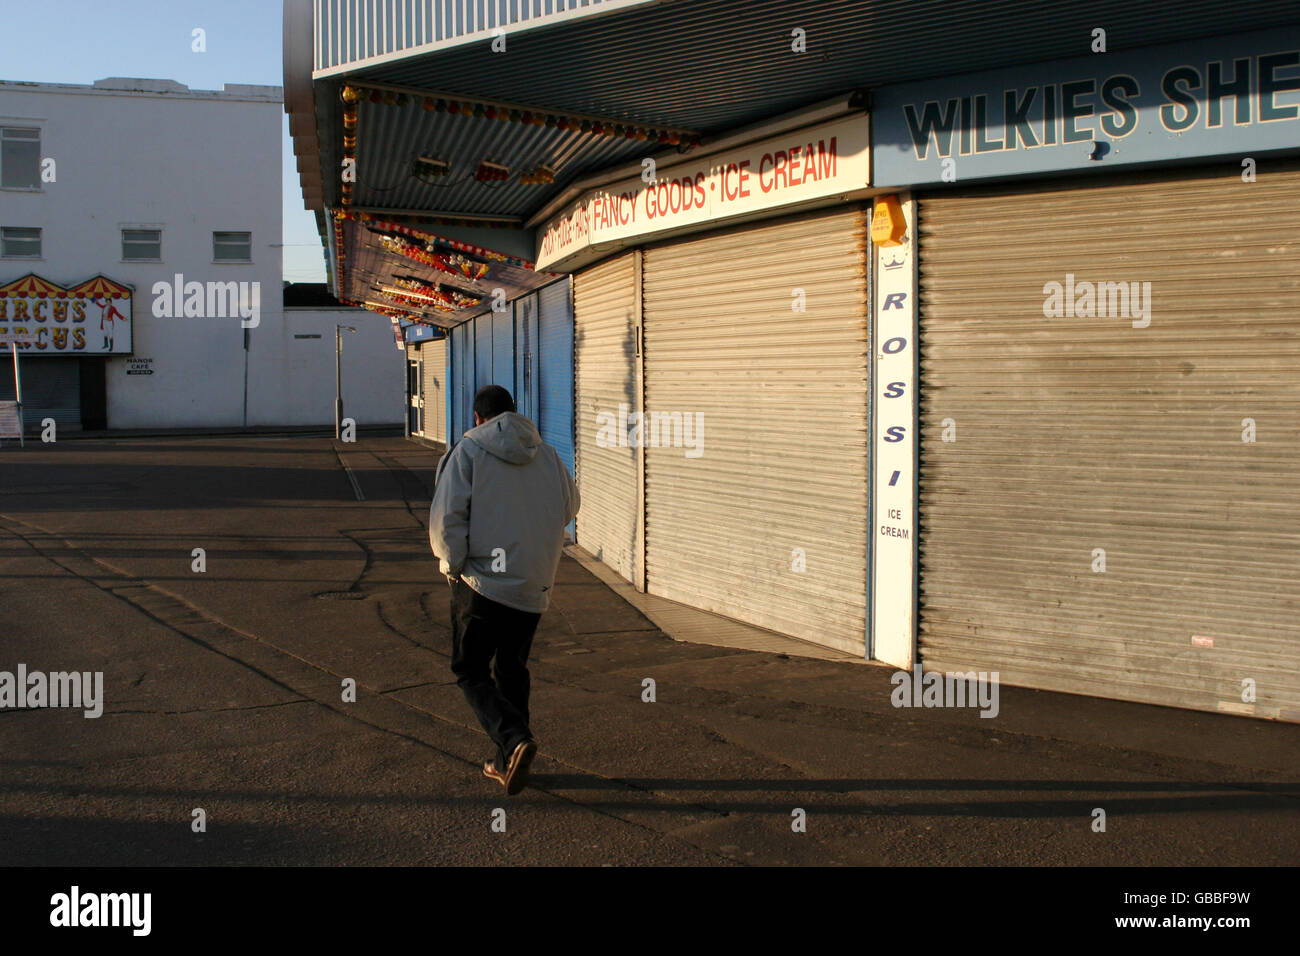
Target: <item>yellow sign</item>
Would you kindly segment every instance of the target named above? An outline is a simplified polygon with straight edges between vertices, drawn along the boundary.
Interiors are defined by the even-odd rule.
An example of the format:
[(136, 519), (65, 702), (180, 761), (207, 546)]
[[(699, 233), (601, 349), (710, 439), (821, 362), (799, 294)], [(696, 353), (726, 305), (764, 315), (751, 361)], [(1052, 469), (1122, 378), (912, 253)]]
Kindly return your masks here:
[(893, 194), (877, 197), (870, 229), (871, 240), (878, 246), (888, 247), (901, 245), (907, 227), (905, 218), (897, 196)]

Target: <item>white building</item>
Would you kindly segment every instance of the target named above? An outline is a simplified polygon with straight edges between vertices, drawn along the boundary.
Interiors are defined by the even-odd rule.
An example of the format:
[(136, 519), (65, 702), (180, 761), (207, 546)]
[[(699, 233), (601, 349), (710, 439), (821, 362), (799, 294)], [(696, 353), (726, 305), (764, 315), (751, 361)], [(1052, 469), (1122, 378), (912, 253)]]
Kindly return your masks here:
[(405, 346), (398, 347), (391, 320), (368, 310), (341, 305), (327, 290), (325, 284), (297, 283), (283, 288), (283, 321), (264, 323), (251, 333), (248, 425), (253, 426), (332, 426), (334, 418), (336, 325), (355, 328), (357, 332), (342, 331), (341, 381), (344, 417), (354, 420), (358, 426), (402, 424), (406, 399), (404, 387)]
[[(333, 414), (333, 320), (362, 329), (345, 344), (345, 374), (365, 354), (382, 388), (366, 387), (371, 369), (356, 373), (349, 415), (362, 424), (402, 421), (401, 357), (386, 319), (351, 308), (342, 316), (317, 310), (287, 323), (282, 303), (281, 88), (227, 84), (221, 91), (193, 90), (171, 80), (111, 78), (90, 86), (0, 81), (0, 332), (25, 332), (35, 340), (19, 348), (27, 430), (51, 416), (64, 428), (221, 427), (331, 423)], [(0, 399), (14, 397), (8, 346), (4, 344)]]

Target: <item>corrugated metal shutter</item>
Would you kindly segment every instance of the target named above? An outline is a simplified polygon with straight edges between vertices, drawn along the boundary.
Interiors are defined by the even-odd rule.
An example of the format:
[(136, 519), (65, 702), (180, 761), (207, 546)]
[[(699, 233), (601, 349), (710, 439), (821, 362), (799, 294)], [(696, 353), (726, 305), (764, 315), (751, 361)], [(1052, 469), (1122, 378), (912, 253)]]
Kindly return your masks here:
[[(696, 449), (663, 446), (662, 426), (650, 430), (646, 452), (646, 579), (649, 592), (846, 652), (865, 654), (868, 508), (868, 316), (866, 212), (857, 208), (750, 227), (647, 249), (643, 279), (646, 412), (700, 416), (705, 428)], [(805, 312), (792, 311), (796, 288), (807, 298)]]
[(466, 323), (454, 328), (451, 333), (451, 362), (452, 390), (451, 419), (448, 424), (449, 444), (455, 444), (472, 425), (472, 399), (474, 392), (474, 377), (475, 357), (473, 349), (472, 323)]
[(446, 415), (447, 393), (446, 387), (447, 355), (446, 339), (422, 343), (421, 350), (423, 385), (423, 437), (446, 443)]
[(519, 413), (537, 423), (539, 415), (538, 406), (538, 355), (537, 346), (538, 324), (538, 302), (535, 294), (531, 294), (514, 301), (515, 344), (514, 349), (515, 368), (514, 373), (516, 406)]
[[(1257, 182), (1243, 183), (1237, 171), (1134, 176), (1091, 187), (979, 191), (926, 198), (920, 202), (922, 450), (920, 644), (924, 665), (934, 670), (997, 670), (1005, 683), (1170, 705), (1300, 719), (1300, 360), (1300, 175), (1294, 163), (1271, 173), (1261, 164)], [(1150, 326), (1136, 329), (1131, 317), (1045, 317), (1046, 283), (1068, 281), (1150, 283)], [(1257, 702), (1242, 702), (1246, 680), (1255, 681)], [(1243, 441), (1247, 418), (1257, 423), (1257, 441)], [(948, 419), (956, 428), (955, 442), (941, 440)]]
[(576, 468), (582, 502), (576, 528), (576, 542), (630, 581), (635, 581), (641, 565), (638, 541), (637, 451), (625, 442), (598, 441), (599, 415), (619, 416), (620, 407), (634, 409), (636, 299), (634, 258), (640, 253), (628, 253), (595, 266), (574, 277), (575, 346)]
[(574, 385), (573, 370), (574, 324), (568, 279), (544, 287), (538, 293), (538, 372), (539, 427), (544, 441), (553, 446), (572, 473), (574, 469)]
[[(34, 358), (20, 353), (19, 362), (23, 399), (22, 416), (25, 432), (39, 431), (43, 420), (48, 417), (54, 420), (57, 427), (79, 429), (81, 425), (80, 365), (76, 358)], [(6, 351), (0, 358), (0, 399), (13, 401), (15, 394), (12, 367), (12, 354)]]
[(463, 377), (463, 326), (450, 329), (447, 335), (448, 363), (448, 387), (449, 391), (447, 427), (449, 447), (460, 436), (458, 425), (461, 401), (460, 397), (461, 381)]
[(472, 427), (472, 403), (474, 395), (480, 387), (493, 383), (494, 377), (492, 350), (493, 339), (492, 332), (492, 314), (488, 313), (474, 319), (471, 323), (469, 333), (474, 343), (475, 362), (474, 360), (475, 377), (474, 386), (470, 393), (470, 427)]
[(514, 343), (513, 310), (508, 306), (505, 312), (492, 313), (490, 317), (492, 341), (492, 377), (489, 383), (500, 385), (514, 394), (516, 387), (514, 380)]

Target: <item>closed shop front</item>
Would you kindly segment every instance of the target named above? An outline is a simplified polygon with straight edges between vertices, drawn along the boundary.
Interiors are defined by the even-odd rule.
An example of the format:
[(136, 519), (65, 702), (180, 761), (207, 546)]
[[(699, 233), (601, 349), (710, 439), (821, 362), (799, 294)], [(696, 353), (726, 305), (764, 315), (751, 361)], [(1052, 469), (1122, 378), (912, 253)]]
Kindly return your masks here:
[[(646, 249), (643, 284), (644, 311), (646, 578), (648, 592), (850, 653), (865, 654), (868, 503), (868, 316), (866, 211), (854, 207), (731, 230)], [(707, 281), (701, 281), (700, 263), (711, 263)]]
[(512, 307), (508, 306), (505, 311), (491, 313), (478, 319), (484, 333), (490, 326), (492, 356), (491, 363), (492, 372), (489, 381), (482, 384), (496, 384), (500, 385), (513, 393), (514, 367), (514, 328)]
[(513, 388), (505, 383), (500, 383), (512, 389), (518, 412), (536, 423), (539, 415), (537, 389), (538, 382), (537, 311), (537, 298), (534, 293), (516, 300), (513, 304), (514, 330), (513, 357)]
[(566, 279), (543, 288), (537, 293), (538, 315), (536, 337), (539, 353), (536, 364), (538, 379), (536, 391), (539, 411), (539, 427), (543, 440), (554, 447), (572, 474), (574, 467), (574, 378), (573, 374), (574, 334), (574, 321), (570, 295), (570, 281)]
[[(137, 391), (146, 391), (154, 381), (153, 358), (133, 359), (134, 316), (132, 287), (101, 275), (73, 284), (61, 284), (31, 273), (0, 283), (0, 335), (7, 339), (0, 347), (0, 401), (16, 400), (12, 348), (18, 348), (24, 430), (39, 431), (47, 418), (59, 429), (104, 429), (108, 427), (106, 366), (113, 362)], [(8, 338), (20, 335), (20, 344), (11, 345)]]
[[(25, 432), (39, 431), (45, 418), (53, 419), (58, 429), (81, 429), (82, 423), (81, 362), (95, 362), (102, 365), (103, 359), (94, 358), (78, 360), (74, 357), (33, 357), (23, 353), (19, 358), (22, 392), (22, 416)], [(12, 356), (6, 353), (0, 356), (0, 401), (13, 401), (15, 397)]]
[(451, 397), (449, 408), (450, 419), (448, 423), (449, 445), (459, 441), (464, 432), (473, 426), (472, 404), (474, 391), (475, 357), (473, 347), (473, 323), (465, 323), (454, 328), (449, 332), (450, 354), (449, 362)]
[(406, 428), (409, 434), (420, 435), (423, 429), (422, 416), (422, 399), (423, 382), (419, 346), (407, 345), (406, 350), (406, 360), (407, 374), (406, 378), (407, 414)]
[(422, 375), (422, 407), (423, 427), (422, 436), (428, 439), (445, 443), (447, 439), (447, 384), (446, 380), (447, 366), (447, 342), (443, 339), (423, 343), (420, 348)]
[(495, 373), (493, 362), (493, 332), (492, 315), (488, 313), (468, 322), (468, 330), (474, 352), (474, 381), (470, 391), (471, 425), (472, 423), (472, 399), (478, 389), (495, 381)]
[(1245, 181), (1235, 165), (919, 196), (921, 376), (920, 656), (927, 670), (998, 671), (1004, 683), (1208, 710), (1300, 719), (1300, 360), (1300, 167), (1281, 161), (1260, 165), (1257, 181)]
[(617, 423), (639, 405), (635, 397), (638, 251), (614, 257), (574, 276), (574, 348), (576, 472), (582, 501), (576, 527), (576, 542), (628, 580), (638, 582), (642, 567), (640, 538), (638, 455)]
[[(659, 169), (655, 177), (602, 183), (556, 209), (539, 236), (539, 267), (572, 269), (576, 468), (582, 499), (575, 542), (644, 592), (850, 654), (866, 655), (869, 560), (870, 303), (868, 295), (868, 121), (851, 107), (841, 114), (797, 121)], [(543, 403), (548, 393), (543, 355)]]
[(572, 472), (574, 467), (573, 410), (573, 314), (568, 299), (568, 279), (510, 301), (504, 313), (483, 313), (448, 331), (445, 341), (425, 345), (425, 375), (427, 380), (431, 345), (444, 350), (442, 360), (446, 383), (441, 394), (447, 410), (445, 428), (451, 444), (473, 426), (473, 400), (477, 391), (488, 384), (500, 384), (513, 394), (519, 413), (535, 421), (544, 440), (553, 445)]

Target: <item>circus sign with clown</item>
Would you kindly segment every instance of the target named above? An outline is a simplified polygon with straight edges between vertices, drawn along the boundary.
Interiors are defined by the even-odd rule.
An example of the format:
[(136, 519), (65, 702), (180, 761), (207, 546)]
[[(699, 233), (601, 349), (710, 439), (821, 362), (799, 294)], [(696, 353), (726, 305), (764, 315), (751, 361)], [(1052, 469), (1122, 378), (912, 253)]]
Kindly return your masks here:
[(100, 275), (71, 286), (58, 285), (31, 273), (20, 278), (0, 285), (0, 354), (11, 349), (5, 339), (17, 340), (20, 353), (39, 356), (131, 354), (132, 350), (132, 311), (133, 289)]

